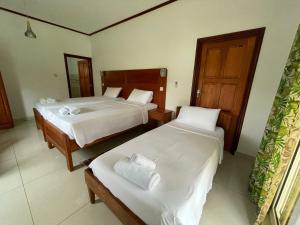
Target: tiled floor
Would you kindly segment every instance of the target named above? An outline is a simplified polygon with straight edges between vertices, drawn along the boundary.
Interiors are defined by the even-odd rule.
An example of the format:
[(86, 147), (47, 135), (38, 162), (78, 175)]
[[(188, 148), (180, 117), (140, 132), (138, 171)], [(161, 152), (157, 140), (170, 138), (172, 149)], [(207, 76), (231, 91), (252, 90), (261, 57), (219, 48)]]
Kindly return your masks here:
[[(117, 219), (101, 201), (93, 205), (89, 204), (88, 197), (83, 175), (84, 166), (71, 173), (67, 171), (64, 157), (55, 149), (49, 150), (40, 133), (36, 128), (33, 121), (19, 123), (14, 129), (0, 132), (0, 225), (7, 225), (89, 225), (115, 225), (120, 223)], [(255, 208), (249, 201), (247, 197), (247, 183), (248, 175), (252, 165), (253, 158), (239, 154), (234, 155), (225, 154), (223, 163), (219, 168), (214, 180), (213, 188), (208, 195), (200, 225), (253, 225), (255, 214)], [(112, 141), (97, 145), (87, 150), (81, 150), (74, 153), (74, 160), (75, 164), (113, 147), (138, 134), (140, 132), (133, 132), (128, 137), (123, 136)]]

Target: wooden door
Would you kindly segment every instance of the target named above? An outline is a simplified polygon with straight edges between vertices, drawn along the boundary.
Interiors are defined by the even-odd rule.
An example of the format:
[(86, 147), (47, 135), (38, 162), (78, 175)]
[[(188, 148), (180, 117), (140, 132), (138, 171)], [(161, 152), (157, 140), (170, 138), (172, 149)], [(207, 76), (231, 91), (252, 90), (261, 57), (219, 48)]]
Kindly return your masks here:
[(192, 104), (198, 106), (210, 108), (219, 108), (232, 115), (229, 127), (225, 131), (225, 150), (231, 151), (235, 151), (237, 146), (245, 110), (254, 73), (257, 59), (261, 42), (259, 33), (245, 31), (237, 33), (220, 36), (216, 39), (205, 39), (198, 43), (198, 56), (195, 63), (195, 74), (193, 92), (192, 96), (193, 100)]
[(0, 129), (9, 128), (13, 127), (13, 121), (9, 105), (5, 89), (1, 74), (0, 72)]
[(93, 84), (92, 80), (91, 69), (89, 61), (85, 60), (81, 60), (83, 61), (78, 61), (78, 69), (79, 75), (80, 87), (81, 97), (84, 97), (93, 96)]

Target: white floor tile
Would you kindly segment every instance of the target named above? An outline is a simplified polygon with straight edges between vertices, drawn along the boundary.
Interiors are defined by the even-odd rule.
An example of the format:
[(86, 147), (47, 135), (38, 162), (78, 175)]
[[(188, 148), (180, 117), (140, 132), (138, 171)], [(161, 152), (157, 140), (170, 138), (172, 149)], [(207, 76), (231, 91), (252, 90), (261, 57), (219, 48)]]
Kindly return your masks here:
[(12, 141), (10, 140), (4, 140), (6, 141), (1, 141), (0, 144), (0, 162), (6, 161), (9, 160), (15, 159), (15, 157), (12, 146)]
[(21, 137), (17, 140), (15, 141), (13, 145), (15, 153), (17, 157), (18, 158), (23, 157), (21, 158), (27, 157), (31, 157), (37, 153), (39, 152), (46, 151), (48, 150), (47, 145), (46, 143), (40, 140), (39, 139), (37, 136), (33, 136), (31, 137)]
[(83, 169), (79, 169), (71, 173), (64, 168), (45, 176), (40, 178), (24, 186), (27, 194), (29, 203), (31, 207), (31, 211), (34, 219), (35, 225), (50, 225), (57, 224), (62, 221), (77, 210), (84, 206), (88, 201), (88, 196), (83, 174)]
[(203, 213), (201, 218), (200, 225), (233, 225), (252, 225), (254, 221), (255, 215), (255, 206), (249, 202), (249, 199), (244, 196), (234, 192), (221, 185), (215, 183), (212, 189), (207, 196), (207, 200), (204, 206)]
[(50, 149), (52, 150), (46, 149), (48, 150), (37, 152), (30, 157), (27, 156), (23, 157), (18, 157), (18, 161), (20, 170), (24, 184), (26, 184), (31, 181), (38, 178), (48, 174), (61, 168), (66, 168), (66, 161), (64, 155), (59, 152), (55, 149)]
[(22, 186), (22, 182), (21, 178), (15, 158), (11, 160), (7, 160), (7, 161), (0, 162), (0, 194), (4, 193), (13, 189), (17, 187)]
[(63, 222), (59, 225), (112, 225), (120, 225), (122, 224), (106, 206), (104, 203), (100, 202), (95, 202), (97, 203), (93, 204), (88, 203), (85, 207), (81, 209), (73, 215), (68, 218)]
[(234, 156), (230, 155), (230, 153), (225, 153), (224, 151), (224, 158), (221, 165), (218, 166), (217, 171), (214, 178), (214, 183), (225, 185), (227, 186), (228, 184), (229, 179), (231, 175), (234, 165)]
[(8, 129), (10, 130), (0, 130), (0, 144), (3, 144), (3, 142), (12, 141), (13, 139), (14, 130), (12, 129)]
[(4, 194), (0, 195), (0, 224), (3, 225), (33, 225), (29, 209), (24, 191), (23, 187), (21, 187), (13, 190)]
[(248, 187), (249, 175), (253, 166), (254, 158), (238, 153), (234, 156), (229, 153), (225, 153), (224, 156), (225, 156), (223, 161), (221, 165), (219, 165), (217, 172), (214, 179), (214, 183), (225, 186), (226, 188), (230, 189), (235, 192), (242, 194), (245, 196), (248, 196)]
[(238, 160), (235, 160), (235, 162), (232, 167), (231, 174), (228, 180), (228, 188), (233, 191), (244, 195), (244, 196), (248, 197), (248, 192), (249, 176), (253, 166), (254, 161), (254, 157), (253, 159), (249, 157), (246, 158), (246, 157), (240, 154), (236, 156)]

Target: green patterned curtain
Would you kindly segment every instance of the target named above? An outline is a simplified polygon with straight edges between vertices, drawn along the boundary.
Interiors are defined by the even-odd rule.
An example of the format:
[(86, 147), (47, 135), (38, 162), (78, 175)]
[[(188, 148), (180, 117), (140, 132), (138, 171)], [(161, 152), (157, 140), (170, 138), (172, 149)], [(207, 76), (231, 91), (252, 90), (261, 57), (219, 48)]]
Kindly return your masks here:
[(282, 78), (276, 95), (260, 146), (260, 150), (257, 154), (253, 170), (250, 176), (249, 187), (249, 194), (252, 201), (258, 205), (258, 216), (255, 224), (258, 225), (262, 223), (272, 203), (273, 199), (288, 165), (288, 163), (299, 141), (300, 133), (300, 26), (299, 26)]

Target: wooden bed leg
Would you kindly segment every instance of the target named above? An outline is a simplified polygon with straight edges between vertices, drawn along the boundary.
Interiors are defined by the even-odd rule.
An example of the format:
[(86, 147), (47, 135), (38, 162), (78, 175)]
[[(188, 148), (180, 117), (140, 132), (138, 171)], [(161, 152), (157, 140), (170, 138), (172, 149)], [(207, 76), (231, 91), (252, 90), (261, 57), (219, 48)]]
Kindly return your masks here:
[(45, 142), (47, 142), (46, 134), (45, 133), (44, 129), (42, 129), (43, 137)]
[(49, 149), (53, 149), (54, 147), (55, 146), (51, 144), (53, 143), (50, 143), (49, 141), (47, 142), (48, 146)]
[(68, 170), (71, 172), (73, 171), (73, 164), (72, 155), (72, 151), (67, 147), (65, 154), (66, 159), (67, 163)]
[(45, 125), (44, 120), (43, 118), (42, 123), (41, 129), (43, 134), (44, 140), (46, 143), (47, 141), (46, 133), (45, 129)]
[(88, 192), (91, 205), (92, 204), (96, 203), (95, 202), (95, 194), (88, 186)]

